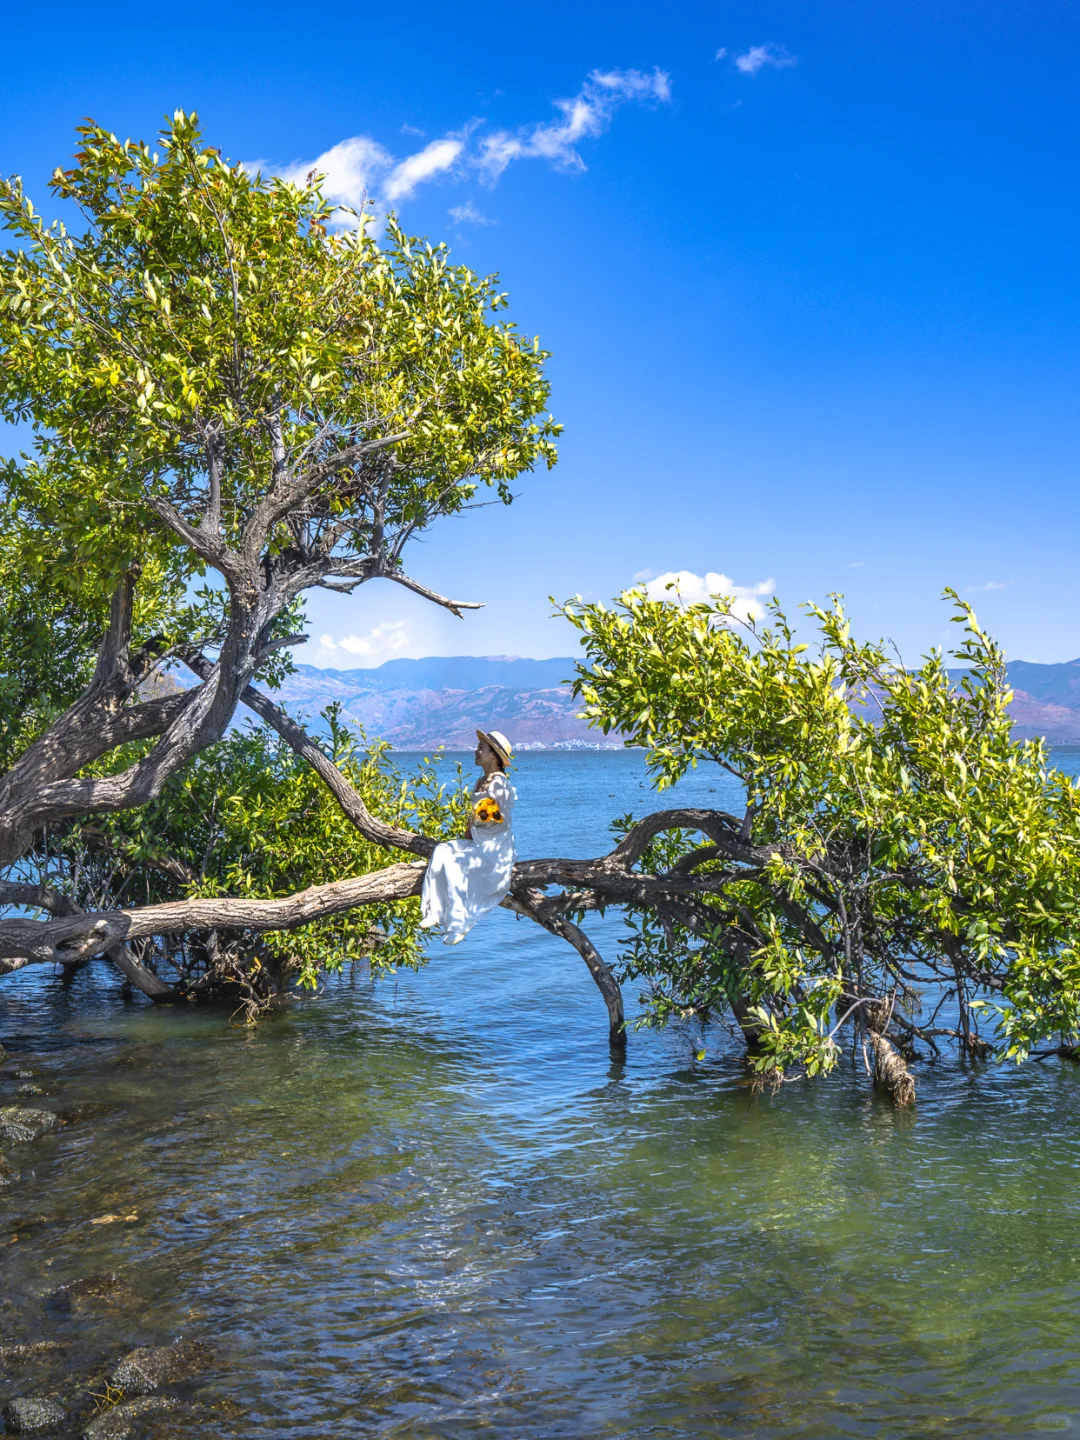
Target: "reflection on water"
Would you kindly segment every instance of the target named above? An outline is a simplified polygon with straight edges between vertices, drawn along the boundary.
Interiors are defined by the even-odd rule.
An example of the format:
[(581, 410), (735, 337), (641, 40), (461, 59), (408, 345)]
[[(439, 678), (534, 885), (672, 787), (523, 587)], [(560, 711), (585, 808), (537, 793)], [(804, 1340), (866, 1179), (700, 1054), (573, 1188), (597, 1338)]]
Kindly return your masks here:
[[(64, 1346), (3, 1362), (0, 1396), (55, 1393), (73, 1413), (125, 1349), (192, 1336), (212, 1345), (215, 1368), (179, 1390), (185, 1409), (147, 1421), (146, 1435), (192, 1436), (603, 1437), (1040, 1435), (1039, 1417), (1064, 1416), (1080, 1435), (1078, 1162), (1080, 1158), (1080, 1068), (1054, 1060), (1018, 1071), (949, 1062), (921, 1068), (918, 1112), (899, 1116), (854, 1073), (751, 1100), (722, 1037), (712, 1037), (707, 1063), (694, 1064), (695, 1037), (673, 1031), (632, 1035), (625, 1066), (611, 1063), (603, 1007), (574, 952), (502, 913), (453, 951), (436, 945), (428, 970), (377, 985), (345, 976), (319, 1000), (249, 1034), (218, 1014), (124, 1005), (104, 968), (81, 973), (67, 991), (50, 975), (3, 987), (0, 1037), (13, 1053), (0, 1072), (1, 1103), (44, 1104), (70, 1117), (55, 1135), (9, 1151), (23, 1178), (0, 1193), (0, 1337)], [(523, 853), (588, 853), (604, 844), (602, 816), (650, 804), (634, 757), (527, 756), (519, 775)], [(65, 1281), (108, 1270), (129, 1285), (99, 1303), (65, 1308), (44, 1298)], [(687, 798), (734, 805), (732, 793), (703, 775), (687, 783)], [(46, 1095), (23, 1100), (16, 1088), (30, 1082)], [(609, 953), (616, 923), (597, 927)]]

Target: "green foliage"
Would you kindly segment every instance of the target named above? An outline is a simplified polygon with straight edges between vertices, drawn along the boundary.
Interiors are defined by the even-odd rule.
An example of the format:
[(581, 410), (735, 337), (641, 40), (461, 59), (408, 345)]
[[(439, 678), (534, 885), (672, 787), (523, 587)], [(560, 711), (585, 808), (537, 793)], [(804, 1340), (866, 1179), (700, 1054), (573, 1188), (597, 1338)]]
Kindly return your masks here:
[(88, 681), (92, 673), (95, 650), (105, 626), (108, 606), (101, 595), (87, 596), (88, 604), (76, 605), (62, 592), (39, 583), (22, 567), (19, 549), (0, 517), (0, 773), (4, 770)]
[(808, 608), (820, 634), (815, 648), (799, 642), (777, 606), (764, 627), (737, 623), (725, 598), (685, 608), (631, 590), (612, 608), (572, 601), (564, 611), (582, 635), (589, 660), (575, 686), (590, 722), (645, 748), (660, 790), (703, 761), (716, 763), (742, 780), (748, 807), (745, 818), (729, 817), (732, 845), (711, 853), (696, 832), (670, 832), (653, 841), (640, 868), (665, 876), (681, 861), (701, 886), (632, 915), (626, 971), (649, 981), (655, 1018), (740, 1008), (760, 1030), (755, 1065), (778, 1073), (797, 1063), (813, 1074), (837, 1062), (837, 1023), (856, 998), (864, 1021), (896, 1026), (917, 1009), (919, 993), (954, 992), (960, 1032), (932, 1021), (902, 1027), (932, 1043), (945, 1032), (972, 1043), (978, 1009), (994, 1017), (1002, 1053), (1021, 1059), (1045, 1037), (1074, 1033), (1080, 1024), (1080, 789), (1049, 766), (1042, 742), (1013, 740), (1007, 709), (1010, 696), (1002, 653), (952, 591), (947, 592), (964, 635), (953, 658), (970, 671), (959, 685), (950, 680), (944, 655), (935, 651), (914, 671), (896, 664), (881, 645), (855, 643), (840, 604)]
[[(171, 778), (159, 799), (140, 809), (75, 825), (49, 840), (50, 864), (61, 862), (66, 885), (78, 903), (94, 908), (148, 904), (195, 897), (272, 898), (370, 872), (410, 857), (368, 843), (345, 817), (316, 773), (266, 727), (248, 726), (199, 756), (186, 771)], [(247, 974), (268, 962), (279, 975), (313, 989), (321, 971), (336, 972), (345, 962), (368, 957), (376, 970), (419, 964), (419, 902), (413, 898), (326, 917), (299, 930), (227, 937)], [(441, 838), (463, 831), (470, 799), (460, 783), (442, 784), (435, 764), (425, 761), (413, 775), (403, 775), (392, 761), (386, 742), (371, 743), (341, 725), (335, 706), (323, 714), (329, 729), (328, 753), (374, 814), (386, 822)], [(204, 937), (192, 936), (158, 956), (192, 980), (206, 962)]]
[(42, 221), (17, 177), (0, 184), (0, 222), (18, 242), (0, 258), (0, 416), (32, 425), (35, 455), (2, 470), (0, 498), (22, 576), (65, 591), (79, 611), (94, 611), (134, 559), (143, 564), (149, 608), (168, 610), (160, 630), (183, 630), (187, 584), (204, 564), (165, 527), (147, 501), (166, 500), (197, 528), (211, 492), (211, 469), (220, 485), (220, 534), (231, 544), (278, 477), (278, 455), (295, 468), (315, 467), (349, 445), (401, 436), (380, 459), (377, 483), (353, 466), (329, 471), (303, 504), (304, 535), (280, 516), (269, 552), (321, 538), (342, 556), (460, 510), (484, 484), (509, 501), (511, 479), (537, 463), (554, 464), (556, 424), (538, 416), (546, 405), (545, 352), (494, 317), (507, 303), (494, 282), (451, 263), (446, 248), (411, 239), (392, 221), (382, 244), (364, 226), (330, 233), (331, 209), (317, 188), (251, 175), (202, 142), (196, 117), (177, 112), (155, 150), (86, 123), (74, 167), (53, 174), (53, 194), (77, 207), (84, 221), (77, 233)]

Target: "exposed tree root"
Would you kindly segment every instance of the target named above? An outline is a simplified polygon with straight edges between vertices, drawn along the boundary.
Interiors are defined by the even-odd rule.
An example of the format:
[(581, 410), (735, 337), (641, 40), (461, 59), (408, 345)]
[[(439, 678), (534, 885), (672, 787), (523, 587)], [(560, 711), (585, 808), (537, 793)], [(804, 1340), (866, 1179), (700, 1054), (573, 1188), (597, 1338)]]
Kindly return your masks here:
[(870, 1030), (869, 1039), (874, 1053), (874, 1081), (888, 1091), (897, 1108), (907, 1108), (915, 1103), (915, 1082), (905, 1062), (893, 1044), (884, 1036)]

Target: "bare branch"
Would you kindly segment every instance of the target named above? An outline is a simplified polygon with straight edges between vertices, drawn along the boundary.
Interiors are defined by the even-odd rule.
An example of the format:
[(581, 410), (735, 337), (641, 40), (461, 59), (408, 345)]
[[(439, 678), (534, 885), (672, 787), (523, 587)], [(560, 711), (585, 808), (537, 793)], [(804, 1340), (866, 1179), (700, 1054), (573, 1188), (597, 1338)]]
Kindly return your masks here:
[(0, 906), (42, 910), (54, 916), (68, 916), (83, 913), (70, 899), (43, 881), (36, 884), (24, 882), (0, 881)]
[(476, 610), (484, 607), (482, 602), (471, 602), (451, 600), (434, 591), (396, 570), (388, 569), (382, 572), (383, 576), (437, 604), (447, 609), (459, 618), (463, 618), (462, 610)]
[[(43, 882), (36, 885), (26, 883), (0, 882), (0, 906), (16, 906), (26, 909), (41, 909), (55, 917), (86, 917), (85, 913), (75, 902)], [(177, 998), (175, 990), (151, 971), (142, 966), (126, 944), (119, 942), (104, 952), (109, 960), (143, 993), (156, 1000)], [(12, 972), (41, 958), (27, 954), (0, 958), (0, 974)], [(53, 957), (59, 963), (80, 965), (90, 958), (83, 949), (72, 958), (61, 953)]]

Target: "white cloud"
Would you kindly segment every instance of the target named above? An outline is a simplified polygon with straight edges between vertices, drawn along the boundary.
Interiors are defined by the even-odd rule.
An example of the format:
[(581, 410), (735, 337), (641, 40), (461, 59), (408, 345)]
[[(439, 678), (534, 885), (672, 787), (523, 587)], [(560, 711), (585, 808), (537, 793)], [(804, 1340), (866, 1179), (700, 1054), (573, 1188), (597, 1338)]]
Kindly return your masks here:
[(463, 149), (462, 140), (454, 138), (444, 138), (430, 143), (422, 150), (404, 160), (394, 168), (387, 181), (384, 193), (386, 201), (391, 203), (411, 196), (419, 184), (435, 175), (451, 168)]
[(786, 50), (771, 43), (751, 47), (746, 53), (736, 56), (734, 62), (736, 67), (741, 73), (752, 76), (765, 67), (779, 68), (787, 68), (797, 64), (797, 58), (789, 54)]
[(340, 660), (343, 652), (347, 655), (364, 658), (374, 664), (378, 664), (408, 648), (411, 641), (411, 621), (401, 620), (378, 625), (364, 635), (347, 635), (336, 641), (331, 634), (324, 634), (320, 637), (318, 659), (336, 658)]
[(855, 560), (857, 561), (848, 562), (848, 568), (865, 568), (866, 564), (865, 560)]
[(722, 47), (717, 50), (714, 60), (719, 61), (725, 58), (729, 53), (726, 47)]
[[(371, 205), (383, 211), (397, 201), (410, 198), (419, 184), (452, 167), (463, 149), (462, 138), (450, 136), (431, 142), (421, 150), (399, 161), (372, 137), (360, 135), (339, 142), (312, 160), (276, 165), (263, 161), (245, 163), (245, 168), (252, 172), (260, 170), (275, 174), (295, 185), (303, 186), (311, 173), (323, 176), (322, 193), (333, 204), (359, 210)], [(349, 223), (344, 216), (339, 223)]]
[(258, 167), (267, 169), (293, 184), (303, 186), (312, 171), (324, 176), (323, 193), (333, 203), (359, 209), (372, 197), (386, 173), (394, 164), (393, 157), (377, 142), (368, 136), (356, 136), (341, 141), (311, 161), (276, 167), (260, 162)]
[(490, 219), (475, 208), (470, 199), (463, 204), (450, 208), (448, 212), (452, 219), (459, 224), (469, 223), (483, 225), (488, 225), (493, 223)]
[(665, 572), (650, 579), (642, 587), (650, 599), (677, 602), (688, 605), (708, 602), (712, 597), (720, 595), (733, 599), (732, 613), (740, 619), (749, 620), (760, 617), (764, 609), (762, 600), (772, 595), (775, 581), (771, 578), (750, 587), (736, 585), (730, 577), (718, 572), (707, 572), (703, 576), (684, 570), (676, 572)]
[(1009, 587), (1010, 582), (987, 581), (986, 583), (977, 585), (970, 585), (965, 588), (968, 593), (996, 591), (1003, 590)]
[(618, 107), (627, 102), (667, 102), (671, 95), (669, 75), (657, 68), (651, 74), (634, 70), (592, 71), (576, 97), (555, 101), (560, 119), (519, 128), (516, 132), (500, 131), (482, 138), (476, 163), (493, 184), (512, 161), (527, 158), (545, 159), (559, 168), (583, 170), (585, 166), (576, 147), (581, 140), (598, 136), (607, 130)]
[[(248, 171), (275, 174), (294, 184), (304, 185), (311, 173), (323, 176), (322, 193), (332, 204), (356, 210), (384, 211), (412, 197), (421, 185), (447, 172), (476, 170), (493, 185), (512, 160), (538, 157), (562, 169), (585, 169), (576, 147), (581, 140), (598, 136), (607, 130), (617, 109), (625, 103), (667, 102), (671, 96), (669, 76), (657, 68), (650, 73), (633, 70), (592, 71), (575, 98), (555, 101), (560, 118), (513, 131), (500, 131), (473, 138), (481, 122), (473, 121), (458, 131), (432, 141), (416, 152), (400, 160), (370, 136), (358, 135), (342, 140), (312, 160), (281, 164), (262, 160), (243, 163)], [(489, 223), (467, 202), (449, 212), (458, 222)], [(402, 134), (421, 134), (414, 126), (402, 125)], [(342, 215), (339, 224), (351, 223)]]

